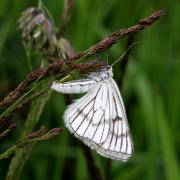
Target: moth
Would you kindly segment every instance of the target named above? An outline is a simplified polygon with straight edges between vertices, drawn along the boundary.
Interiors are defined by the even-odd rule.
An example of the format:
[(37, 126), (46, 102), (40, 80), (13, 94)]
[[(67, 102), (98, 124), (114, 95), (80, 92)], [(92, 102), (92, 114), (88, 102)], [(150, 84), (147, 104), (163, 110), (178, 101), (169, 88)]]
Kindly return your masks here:
[(51, 88), (56, 91), (62, 93), (66, 94), (81, 93), (86, 93), (86, 94), (67, 107), (64, 115), (65, 125), (69, 130), (72, 133), (80, 140), (85, 144), (91, 148), (96, 150), (96, 152), (105, 157), (117, 160), (127, 161), (133, 152), (133, 144), (128, 124), (127, 118), (123, 101), (120, 92), (116, 83), (113, 77), (112, 67), (108, 67), (98, 72), (94, 72), (84, 78), (63, 83), (53, 82)]

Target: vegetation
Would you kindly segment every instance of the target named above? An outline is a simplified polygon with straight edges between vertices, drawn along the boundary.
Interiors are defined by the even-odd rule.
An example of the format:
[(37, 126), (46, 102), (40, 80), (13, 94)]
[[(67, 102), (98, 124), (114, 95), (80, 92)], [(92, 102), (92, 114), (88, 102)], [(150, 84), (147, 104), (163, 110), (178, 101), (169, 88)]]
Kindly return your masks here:
[[(80, 0), (76, 1), (68, 0), (64, 2), (58, 0), (30, 1), (10, 1), (0, 0), (0, 80), (1, 84), (0, 93), (1, 100), (0, 105), (0, 179), (13, 180), (19, 179), (26, 180), (31, 179), (44, 180), (52, 179), (56, 180), (61, 179), (121, 179), (126, 180), (133, 179), (161, 179), (176, 180), (180, 179), (180, 155), (180, 135), (179, 131), (180, 125), (178, 121), (180, 117), (179, 111), (180, 107), (179, 95), (180, 89), (180, 54), (179, 47), (180, 41), (179, 30), (180, 26), (179, 17), (180, 8), (178, 0), (172, 2), (160, 0), (156, 2), (152, 1), (110, 1), (106, 0), (86, 1)], [(110, 65), (134, 42), (138, 42), (123, 58), (114, 68), (114, 77), (120, 88), (125, 104), (130, 127), (134, 142), (135, 148), (132, 158), (126, 163), (106, 159), (91, 151), (70, 134), (64, 127), (63, 114), (67, 105), (76, 97), (63, 95), (50, 90), (50, 84), (55, 78), (64, 81), (81, 76), (85, 73), (104, 67), (103, 59), (108, 59)], [(36, 29), (26, 29), (29, 16), (28, 12), (33, 16), (40, 14), (45, 15), (40, 23), (35, 22)], [(37, 8), (33, 14), (30, 10), (23, 15), (21, 13), (26, 9), (33, 6)], [(41, 36), (35, 41), (32, 37), (41, 31)], [(163, 11), (156, 11), (160, 9), (166, 11), (165, 16)], [(160, 20), (156, 22), (160, 16), (162, 16)], [(62, 58), (66, 59), (66, 63)], [(15, 89), (12, 93), (8, 93)]]

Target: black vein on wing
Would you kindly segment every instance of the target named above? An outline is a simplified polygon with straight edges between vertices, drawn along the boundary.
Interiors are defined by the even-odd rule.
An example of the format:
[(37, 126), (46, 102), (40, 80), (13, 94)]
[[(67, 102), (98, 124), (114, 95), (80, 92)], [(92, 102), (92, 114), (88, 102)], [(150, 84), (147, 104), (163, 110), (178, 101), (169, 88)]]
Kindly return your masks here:
[[(109, 100), (109, 96), (107, 97), (108, 99), (107, 98), (106, 103), (104, 112), (104, 116), (103, 123), (104, 121), (103, 131), (100, 139), (100, 143), (101, 143), (103, 135), (104, 135), (104, 130), (106, 121), (105, 123), (106, 119), (105, 121), (105, 111), (107, 107), (107, 105), (109, 101), (107, 100)], [(106, 91), (108, 92), (107, 88)]]
[[(81, 106), (77, 108), (77, 112), (79, 109), (79, 112), (73, 119), (70, 124), (72, 124), (74, 121), (83, 111), (92, 101), (95, 101), (95, 98), (97, 94), (98, 93), (100, 88), (102, 86), (100, 86), (97, 92), (97, 93), (96, 93), (94, 98), (92, 98), (92, 100), (87, 103), (85, 107), (84, 105), (83, 109), (81, 104)], [(69, 117), (70, 119), (76, 112), (76, 111)], [(90, 95), (85, 98), (90, 98), (88, 97), (92, 94), (88, 94)], [(84, 102), (86, 99), (83, 100), (83, 101)], [(78, 102), (78, 101), (77, 100), (77, 102)], [(93, 106), (92, 105), (92, 107), (93, 107)], [(82, 108), (82, 109), (81, 110), (81, 108)]]
[(92, 139), (94, 139), (95, 133), (96, 135), (97, 129), (98, 129), (100, 124), (101, 124), (101, 121), (104, 115), (103, 114), (99, 122), (93, 135)]
[[(110, 128), (111, 124), (111, 120), (109, 118), (109, 125), (107, 137), (102, 144), (103, 146), (104, 144), (108, 138), (109, 136)], [(108, 85), (108, 91), (106, 92), (108, 92), (109, 106), (109, 116), (111, 116), (110, 113), (111, 112), (110, 109), (110, 96), (109, 83)]]
[[(113, 113), (111, 115), (112, 120), (111, 118), (110, 120), (112, 123), (112, 129), (113, 127), (111, 134), (111, 138), (108, 149), (110, 149), (110, 148), (112, 141), (114, 133), (114, 122), (112, 116), (113, 118)], [(113, 111), (113, 107), (114, 109), (113, 104), (114, 106), (113, 97), (113, 93), (112, 92), (114, 91), (111, 91), (112, 95), (111, 97), (112, 97), (111, 101), (112, 99), (112, 105), (111, 103), (112, 107), (111, 106), (112, 113)], [(110, 82), (109, 84), (111, 85)]]
[[(84, 117), (79, 125), (75, 131), (77, 132), (80, 127), (86, 118), (89, 114), (90, 112), (93, 108), (92, 107), (89, 111)], [(91, 122), (90, 120), (89, 122)], [(81, 114), (82, 116), (82, 113)], [(70, 122), (70, 124), (71, 124), (71, 123)]]
[[(99, 88), (98, 93), (97, 91), (96, 95), (94, 99), (94, 101), (91, 111), (93, 108), (94, 111), (92, 119), (93, 119), (94, 115), (96, 111), (100, 110), (98, 109), (95, 111), (94, 109), (94, 105), (96, 101), (96, 99), (98, 95), (98, 94), (100, 91), (102, 87), (102, 83), (101, 86)], [(89, 127), (91, 123), (91, 121), (90, 121), (84, 133), (83, 132), (83, 136), (84, 136)], [(100, 106), (100, 108), (101, 108), (101, 107)], [(93, 124), (92, 123), (92, 125), (93, 125)]]
[[(119, 121), (123, 119), (120, 119), (120, 117), (118, 115), (117, 113), (117, 116), (115, 120), (118, 121), (117, 126), (117, 137), (116, 138), (114, 152), (117, 144), (118, 135), (119, 127)], [(116, 112), (118, 113), (117, 105), (117, 104), (114, 94), (113, 95), (113, 100), (114, 98)], [(119, 118), (118, 120), (118, 116)], [(113, 122), (114, 122), (114, 121), (113, 120)]]
[[(120, 93), (116, 83), (117, 82), (113, 82), (113, 83), (112, 85), (112, 83), (113, 79), (111, 82), (111, 85), (114, 90), (113, 92), (115, 92), (120, 104), (121, 109), (122, 109), (123, 114), (123, 118), (124, 116), (126, 121), (127, 121), (126, 114), (123, 107), (124, 107), (123, 103), (119, 96), (119, 92)], [(114, 83), (116, 85), (116, 87), (113, 86)]]
[[(114, 92), (115, 92), (119, 102), (120, 103), (123, 114), (124, 119), (126, 123), (126, 127), (127, 129), (125, 133), (125, 134), (122, 132), (121, 146), (120, 150), (122, 151), (121, 147), (122, 148), (122, 143), (124, 135), (126, 138), (125, 141), (126, 139), (126, 153), (127, 151), (128, 146), (127, 148), (128, 145), (128, 135), (130, 137), (129, 133), (130, 134), (131, 133), (127, 130), (129, 129), (128, 126), (128, 122), (126, 116), (126, 114), (123, 107), (124, 107), (123, 103), (119, 96), (119, 92), (117, 92), (117, 88), (119, 87), (116, 88), (112, 86), (114, 88)], [(130, 139), (131, 145), (132, 147), (132, 143), (131, 138)]]
[[(97, 91), (97, 92), (94, 97), (89, 103), (88, 101), (88, 104), (81, 109), (80, 110), (81, 106), (78, 108), (77, 109), (77, 110), (80, 109), (78, 114), (72, 119), (74, 120), (70, 122), (72, 123), (69, 123), (71, 127), (73, 130), (74, 130), (72, 126), (71, 126), (72, 124), (80, 114), (81, 116), (83, 111), (92, 101), (93, 103), (93, 105), (89, 112), (88, 111), (87, 116), (84, 117), (82, 121), (78, 127), (75, 132), (77, 131), (84, 121), (88, 115), (88, 114), (92, 109), (94, 112), (94, 106), (95, 100), (97, 96), (100, 91), (102, 84), (101, 84)], [(70, 116), (72, 117), (76, 111)], [(95, 113), (93, 113), (93, 115), (92, 120), (93, 118)]]
[[(122, 152), (122, 148), (123, 138), (121, 138), (121, 139), (120, 152)], [(121, 129), (122, 135), (123, 133), (123, 123), (122, 121)]]

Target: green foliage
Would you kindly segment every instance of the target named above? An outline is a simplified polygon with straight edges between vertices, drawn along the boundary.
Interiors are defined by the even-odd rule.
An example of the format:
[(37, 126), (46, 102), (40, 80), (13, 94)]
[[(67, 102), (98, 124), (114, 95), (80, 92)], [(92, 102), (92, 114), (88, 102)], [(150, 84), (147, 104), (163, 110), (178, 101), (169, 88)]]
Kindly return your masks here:
[[(149, 180), (156, 179), (161, 179), (176, 180), (180, 179), (180, 137), (180, 122), (179, 124), (180, 115), (179, 111), (180, 107), (180, 85), (179, 81), (180, 77), (180, 33), (179, 35), (180, 23), (179, 19), (180, 13), (179, 0), (171, 1), (144, 1), (140, 0), (132, 1), (128, 0), (124, 1), (114, 0), (115, 1), (103, 0), (78, 0), (74, 2), (71, 14), (71, 18), (64, 37), (71, 41), (76, 51), (86, 49), (90, 46), (120, 27), (127, 27), (134, 24), (141, 18), (145, 17), (157, 9), (163, 9), (167, 11), (166, 15), (159, 20), (155, 25), (135, 36), (135, 41), (140, 42), (134, 48), (129, 58), (129, 62), (125, 76), (123, 81), (122, 94), (125, 104), (135, 147), (135, 151), (131, 159), (126, 163), (111, 161), (111, 165), (109, 169), (109, 175), (110, 179), (121, 179), (126, 180), (145, 179)], [(22, 171), (20, 179), (24, 180), (47, 180), (51, 179), (55, 180), (62, 179), (91, 179), (90, 173), (82, 149), (76, 144), (77, 140), (66, 130), (53, 140), (40, 143), (35, 147), (25, 167)], [(21, 35), (16, 22), (24, 9), (31, 6), (37, 5), (37, 1), (12, 1), (0, 0), (0, 7), (0, 80), (1, 84), (0, 92), (1, 98), (6, 94), (12, 90), (22, 81), (29, 70), (27, 58), (21, 40)], [(66, 107), (66, 103), (63, 95), (53, 92), (50, 99), (46, 105), (37, 127), (38, 128), (44, 125), (49, 128), (64, 126), (63, 119), (63, 114)], [(7, 148), (12, 146), (24, 130), (25, 121), (27, 117), (29, 107), (25, 106), (12, 120), (17, 123), (17, 127), (5, 138), (1, 140), (0, 153), (3, 153)], [(45, 5), (49, 10), (53, 17), (57, 26), (60, 27), (60, 18), (63, 7), (63, 1), (55, 0), (44, 0)], [(111, 49), (110, 64), (122, 54), (125, 50), (127, 39), (121, 41)], [(0, 161), (0, 179), (4, 179), (7, 172), (10, 161), (6, 159)], [(107, 174), (105, 172), (107, 161), (95, 153), (93, 153), (97, 164), (103, 174)], [(33, 69), (37, 68), (41, 62), (40, 57), (33, 53), (31, 59)], [(120, 77), (119, 71), (120, 65), (116, 64), (114, 71), (114, 75), (117, 82)]]

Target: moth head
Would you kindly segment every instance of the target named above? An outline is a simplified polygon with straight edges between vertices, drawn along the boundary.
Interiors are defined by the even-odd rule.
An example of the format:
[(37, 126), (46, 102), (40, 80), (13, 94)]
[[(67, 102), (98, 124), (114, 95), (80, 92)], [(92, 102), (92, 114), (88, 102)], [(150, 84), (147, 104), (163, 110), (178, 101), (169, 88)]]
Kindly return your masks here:
[(107, 70), (111, 69), (112, 67), (113, 66), (107, 65)]
[(108, 65), (106, 68), (107, 73), (108, 77), (113, 77), (112, 66)]

